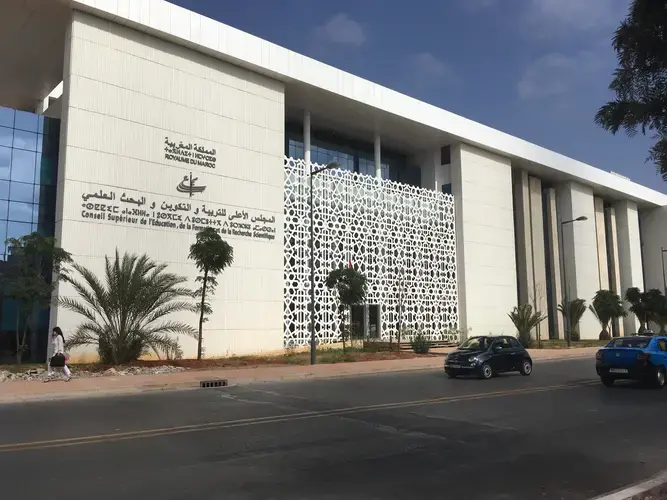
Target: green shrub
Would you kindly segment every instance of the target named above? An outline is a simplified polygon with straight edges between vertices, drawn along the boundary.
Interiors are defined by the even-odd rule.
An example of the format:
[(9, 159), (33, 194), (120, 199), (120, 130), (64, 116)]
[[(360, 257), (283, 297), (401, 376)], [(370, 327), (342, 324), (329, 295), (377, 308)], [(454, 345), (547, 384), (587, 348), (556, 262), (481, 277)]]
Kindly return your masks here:
[(430, 349), (430, 343), (427, 337), (422, 332), (418, 332), (411, 340), (410, 345), (415, 354), (427, 354)]

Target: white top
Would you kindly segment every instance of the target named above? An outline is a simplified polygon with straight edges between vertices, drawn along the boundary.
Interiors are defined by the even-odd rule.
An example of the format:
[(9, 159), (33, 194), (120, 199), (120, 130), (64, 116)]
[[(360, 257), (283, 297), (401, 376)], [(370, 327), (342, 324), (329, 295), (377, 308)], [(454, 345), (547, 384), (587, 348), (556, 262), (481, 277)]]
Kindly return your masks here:
[(56, 335), (52, 340), (52, 349), (53, 355), (60, 353), (60, 354), (64, 354), (64, 348), (63, 337), (59, 335)]

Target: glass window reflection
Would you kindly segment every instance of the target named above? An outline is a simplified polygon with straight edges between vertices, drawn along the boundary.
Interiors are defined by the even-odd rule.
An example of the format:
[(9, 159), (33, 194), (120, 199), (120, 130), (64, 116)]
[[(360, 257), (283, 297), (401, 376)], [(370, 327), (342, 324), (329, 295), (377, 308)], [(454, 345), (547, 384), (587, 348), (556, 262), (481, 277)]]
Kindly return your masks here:
[(32, 132), (37, 132), (39, 124), (39, 119), (38, 115), (31, 113), (17, 110), (15, 115), (14, 128), (18, 130), (22, 130)]
[(8, 180), (10, 177), (10, 168), (11, 164), (12, 150), (9, 148), (4, 147), (0, 147), (0, 179), (4, 179)]
[(14, 149), (12, 155), (11, 180), (20, 182), (33, 183), (35, 175), (36, 153), (22, 150)]
[(7, 219), (8, 209), (8, 201), (4, 200), (0, 200), (0, 219)]
[(33, 222), (34, 219), (36, 219), (36, 214), (35, 205), (27, 203), (9, 201), (8, 217), (7, 217), (9, 221), (22, 222)]
[(35, 188), (33, 184), (29, 184), (16, 182), (12, 182), (10, 186), (10, 194), (9, 199), (13, 201), (17, 201), (27, 203), (34, 203), (34, 192)]
[(19, 238), (26, 235), (30, 234), (31, 230), (31, 223), (13, 222), (11, 221), (7, 223), (7, 239), (14, 238)]
[(14, 117), (15, 113), (13, 109), (2, 107), (0, 107), (0, 126), (8, 127), (13, 129), (14, 123)]
[(0, 146), (11, 147), (13, 142), (13, 129), (6, 127), (0, 126)]
[(6, 200), (9, 199), (9, 188), (10, 184), (9, 181), (1, 180), (0, 181), (0, 199)]
[(37, 142), (38, 136), (36, 133), (19, 130), (15, 130), (14, 134), (13, 143), (13, 147), (18, 149), (22, 149), (30, 151), (37, 151)]

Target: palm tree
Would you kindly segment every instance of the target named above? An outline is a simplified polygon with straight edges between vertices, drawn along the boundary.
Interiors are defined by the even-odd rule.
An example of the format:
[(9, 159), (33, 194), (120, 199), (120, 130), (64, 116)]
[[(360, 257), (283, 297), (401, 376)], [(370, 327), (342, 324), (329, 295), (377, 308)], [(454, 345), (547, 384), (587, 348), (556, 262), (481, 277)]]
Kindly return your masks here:
[(648, 327), (649, 321), (656, 320), (656, 313), (661, 309), (662, 301), (664, 297), (661, 291), (657, 289), (652, 289), (646, 292), (642, 292), (638, 287), (627, 288), (625, 295), (625, 300), (631, 304), (629, 309), (637, 318), (640, 323), (640, 327), (638, 333), (644, 333)]
[(212, 295), (217, 287), (217, 276), (226, 268), (232, 264), (234, 259), (233, 248), (220, 237), (219, 233), (212, 228), (205, 228), (197, 233), (196, 240), (190, 247), (189, 258), (195, 261), (196, 267), (203, 274), (195, 279), (201, 284), (201, 288), (194, 293), (201, 296), (198, 308), (200, 316), (199, 321), (197, 358), (199, 361), (202, 356), (203, 324), (205, 320), (205, 314), (210, 314), (212, 310), (206, 299), (207, 294)]
[(592, 303), (589, 308), (601, 324), (602, 330), (599, 335), (599, 340), (608, 340), (612, 337), (609, 332), (609, 325), (612, 320), (628, 315), (624, 309), (622, 301), (619, 295), (609, 290), (599, 290), (594, 297)]
[(166, 264), (157, 264), (145, 255), (140, 256), (124, 254), (121, 260), (117, 250), (114, 261), (105, 256), (104, 280), (99, 279), (96, 273), (78, 264), (71, 265), (81, 279), (67, 278), (81, 300), (63, 296), (59, 301), (62, 306), (83, 316), (84, 321), (67, 341), (68, 348), (96, 344), (102, 363), (117, 365), (133, 361), (153, 350), (157, 355), (164, 354), (180, 357), (182, 353), (178, 339), (172, 335), (186, 335), (196, 338), (196, 331), (190, 326), (180, 321), (166, 320), (173, 313), (195, 310), (191, 302), (192, 291), (182, 286), (186, 278), (166, 272)]
[(569, 302), (567, 309), (564, 303), (558, 304), (558, 311), (567, 319), (569, 316), (569, 330), (566, 334), (570, 340), (578, 341), (580, 338), (580, 334), (578, 329), (578, 325), (586, 310), (586, 301), (583, 299), (574, 299)]
[(531, 335), (531, 331), (547, 318), (540, 311), (533, 311), (533, 308), (531, 304), (522, 304), (512, 310), (508, 315), (516, 328), (519, 335), (519, 339), (523, 346), (529, 348), (532, 342)]
[(351, 264), (347, 267), (341, 267), (330, 272), (326, 280), (326, 286), (330, 289), (336, 289), (339, 301), (339, 311), (341, 323), (341, 333), (343, 344), (343, 352), (347, 351), (345, 342), (346, 336), (346, 330), (344, 318), (345, 311), (354, 306), (364, 302), (367, 294), (367, 281), (365, 276), (357, 270)]

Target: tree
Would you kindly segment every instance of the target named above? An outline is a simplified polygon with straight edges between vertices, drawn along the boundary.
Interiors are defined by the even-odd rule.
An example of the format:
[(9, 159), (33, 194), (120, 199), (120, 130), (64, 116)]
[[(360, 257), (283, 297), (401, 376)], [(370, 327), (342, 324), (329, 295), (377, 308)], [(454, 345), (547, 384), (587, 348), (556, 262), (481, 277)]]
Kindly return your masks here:
[(667, 297), (663, 296), (661, 300), (654, 311), (653, 320), (660, 328), (659, 333), (662, 334), (667, 334)]
[(173, 336), (184, 335), (197, 338), (196, 330), (184, 322), (166, 319), (172, 314), (184, 311), (194, 312), (195, 308), (191, 301), (192, 291), (183, 286), (187, 278), (166, 272), (167, 264), (158, 264), (145, 255), (140, 256), (125, 254), (121, 258), (116, 250), (114, 261), (105, 256), (104, 281), (97, 277), (97, 273), (78, 264), (72, 266), (80, 278), (66, 277), (81, 300), (62, 296), (59, 301), (62, 306), (83, 316), (84, 321), (67, 341), (68, 348), (96, 344), (102, 363), (118, 365), (134, 361), (151, 350), (159, 356), (161, 352), (168, 357), (182, 357), (182, 352), (178, 338)]
[(631, 287), (626, 290), (624, 299), (631, 304), (629, 309), (637, 318), (640, 323), (640, 327), (638, 333), (644, 333), (648, 327), (649, 321), (654, 321), (662, 306), (662, 301), (664, 297), (661, 291), (657, 289), (652, 289), (643, 293), (638, 287)]
[(220, 237), (219, 233), (212, 228), (205, 228), (197, 233), (195, 242), (190, 247), (189, 258), (195, 261), (196, 267), (203, 275), (197, 276), (196, 281), (202, 285), (195, 293), (200, 299), (198, 310), (200, 317), (199, 321), (197, 359), (201, 360), (202, 355), (203, 325), (206, 316), (212, 312), (210, 305), (205, 298), (214, 294), (217, 286), (217, 276), (226, 268), (232, 264), (234, 259), (233, 248)]
[(585, 300), (576, 298), (570, 301), (567, 307), (562, 303), (558, 305), (558, 310), (564, 317), (567, 325), (567, 320), (569, 316), (569, 330), (565, 332), (568, 337), (568, 339), (577, 341), (580, 340), (580, 333), (578, 329), (578, 325), (580, 321), (587, 309)]
[(599, 290), (594, 297), (592, 303), (589, 308), (601, 324), (602, 330), (599, 335), (599, 340), (608, 340), (612, 337), (609, 332), (609, 325), (612, 320), (628, 315), (624, 309), (622, 301), (619, 295), (609, 290)]
[(531, 335), (531, 331), (537, 327), (540, 323), (546, 319), (546, 316), (539, 312), (533, 310), (533, 306), (530, 304), (522, 304), (512, 310), (508, 315), (518, 332), (520, 341), (524, 347), (529, 348), (532, 342)]
[(330, 289), (335, 289), (338, 295), (339, 304), (338, 308), (341, 322), (341, 333), (343, 344), (343, 351), (346, 352), (345, 336), (346, 338), (345, 325), (345, 312), (355, 305), (362, 304), (365, 300), (367, 292), (367, 281), (365, 276), (357, 270), (351, 264), (347, 267), (342, 267), (332, 270), (327, 277), (326, 282), (326, 286)]
[(595, 118), (596, 123), (614, 134), (623, 128), (629, 136), (635, 136), (638, 130), (644, 135), (652, 131), (656, 142), (649, 152), (648, 161), (654, 162), (660, 175), (667, 182), (667, 35), (667, 0), (633, 0), (628, 15), (615, 32), (612, 44), (617, 55), (618, 65), (609, 88), (615, 93), (615, 99), (601, 107)]
[[(24, 352), (28, 349), (27, 343), (28, 332), (31, 328), (35, 314), (41, 309), (49, 306), (52, 300), (53, 293), (58, 283), (66, 274), (66, 265), (71, 262), (71, 255), (61, 248), (56, 247), (56, 239), (37, 232), (17, 238), (11, 238), (6, 241), (10, 255), (8, 259), (7, 271), (3, 279), (4, 295), (17, 303), (17, 310), (15, 330), (16, 354), (16, 363), (21, 364)], [(19, 325), (23, 324), (22, 333)]]

